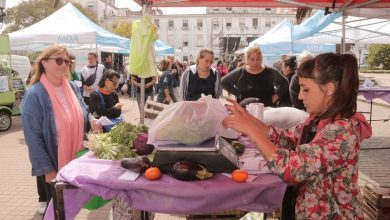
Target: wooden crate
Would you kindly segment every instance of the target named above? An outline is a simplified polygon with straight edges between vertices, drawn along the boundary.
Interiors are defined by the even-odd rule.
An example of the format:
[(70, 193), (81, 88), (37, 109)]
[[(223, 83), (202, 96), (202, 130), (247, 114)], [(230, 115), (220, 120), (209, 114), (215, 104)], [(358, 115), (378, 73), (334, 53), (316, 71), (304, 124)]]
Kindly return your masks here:
[(149, 98), (147, 101), (146, 101), (144, 110), (145, 114), (145, 118), (149, 119), (154, 120), (163, 109), (168, 105), (154, 101)]
[(364, 199), (363, 204), (363, 210), (364, 212), (367, 216), (369, 220), (390, 220), (390, 208), (378, 208), (368, 200), (366, 199)]
[(374, 187), (369, 185), (365, 185), (365, 186), (362, 191), (363, 191), (363, 194), (364, 198), (368, 200), (372, 204), (378, 208), (390, 208), (390, 188), (376, 187)]
[(366, 185), (363, 189), (363, 211), (365, 212), (369, 219), (374, 220), (390, 220), (390, 188), (377, 187), (373, 187), (369, 185)]

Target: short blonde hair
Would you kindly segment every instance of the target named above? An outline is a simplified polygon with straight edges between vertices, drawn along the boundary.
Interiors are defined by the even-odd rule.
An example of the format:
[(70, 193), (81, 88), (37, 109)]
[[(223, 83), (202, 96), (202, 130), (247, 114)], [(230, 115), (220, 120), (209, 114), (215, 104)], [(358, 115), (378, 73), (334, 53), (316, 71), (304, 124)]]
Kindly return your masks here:
[(252, 46), (250, 47), (246, 50), (245, 57), (245, 62), (247, 62), (249, 58), (249, 55), (252, 54), (260, 54), (258, 55), (262, 56), (262, 53), (260, 47), (256, 46)]
[(303, 51), (302, 53), (298, 55), (297, 60), (297, 67), (298, 67), (303, 63), (308, 60), (314, 58), (314, 57), (311, 53), (307, 51)]
[(214, 52), (210, 49), (205, 48), (205, 49), (200, 50), (197, 57), (196, 62), (196, 64), (198, 64), (200, 59), (204, 58), (206, 55), (207, 54), (212, 54), (210, 55), (214, 56)]
[[(37, 58), (33, 68), (32, 77), (31, 81), (29, 85), (32, 85), (36, 83), (40, 78), (43, 72), (45, 72), (45, 69), (42, 63), (42, 61), (46, 60), (53, 55), (65, 52), (67, 57), (69, 58), (70, 54), (68, 49), (65, 46), (57, 44), (55, 44), (46, 48)], [(69, 77), (69, 73), (66, 73), (65, 76), (68, 77)]]

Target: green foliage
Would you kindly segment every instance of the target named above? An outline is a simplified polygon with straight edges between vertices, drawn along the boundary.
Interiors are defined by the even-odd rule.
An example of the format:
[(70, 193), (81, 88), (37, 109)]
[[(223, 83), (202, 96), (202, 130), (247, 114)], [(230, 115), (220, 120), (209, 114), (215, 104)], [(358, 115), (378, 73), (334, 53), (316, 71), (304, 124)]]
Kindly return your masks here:
[(114, 127), (110, 132), (99, 134), (98, 135), (90, 134), (88, 137), (88, 144), (89, 148), (93, 151), (98, 159), (115, 160), (119, 160), (125, 158), (129, 158), (137, 156), (136, 152), (133, 148), (133, 141), (137, 138), (140, 133), (147, 133), (147, 127), (142, 125), (140, 126), (136, 126), (126, 122), (122, 122)]
[(382, 44), (374, 44), (369, 46), (368, 52), (368, 64), (370, 69), (375, 69), (377, 68), (389, 70), (390, 68), (390, 45)]
[[(4, 23), (7, 26), (3, 33), (9, 33), (23, 29), (36, 23), (42, 20), (50, 15), (54, 12), (59, 8), (60, 8), (65, 4), (59, 3), (58, 8), (54, 8), (54, 0), (30, 0), (28, 1), (23, 1), (15, 7), (10, 8), (5, 11), (6, 14)], [(78, 3), (74, 3), (74, 6), (79, 9), (82, 13), (88, 17), (96, 23), (97, 22), (97, 18), (96, 14), (85, 9)]]
[(82, 5), (78, 3), (74, 2), (71, 3), (82, 13), (95, 23), (98, 24), (99, 24), (98, 19), (96, 13), (95, 13), (92, 11), (86, 9), (82, 7)]
[(120, 23), (114, 28), (113, 32), (123, 37), (125, 37), (130, 39), (132, 35), (132, 23), (125, 22), (121, 22), (123, 23)]

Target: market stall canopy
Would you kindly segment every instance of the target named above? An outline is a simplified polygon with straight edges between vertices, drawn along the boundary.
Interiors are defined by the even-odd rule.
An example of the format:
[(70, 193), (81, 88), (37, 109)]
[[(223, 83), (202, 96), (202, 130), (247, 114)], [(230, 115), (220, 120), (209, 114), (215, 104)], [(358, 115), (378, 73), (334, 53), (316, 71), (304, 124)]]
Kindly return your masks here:
[(347, 1), (341, 0), (298, 0), (300, 1), (294, 0), (228, 0), (230, 1), (222, 0), (134, 0), (140, 5), (150, 5), (153, 7), (260, 7), (264, 8), (281, 7), (306, 7), (318, 9), (323, 9), (326, 7), (332, 7), (333, 1), (336, 10), (344, 10), (342, 11), (358, 8), (390, 8), (390, 0), (351, 0)]
[(278, 24), (273, 28), (263, 35), (251, 42), (250, 42), (249, 46), (258, 46), (261, 48), (264, 59), (264, 63), (269, 64), (273, 63), (275, 60), (279, 59), (279, 56), (283, 54), (298, 54), (307, 51), (316, 54), (328, 52), (335, 52), (336, 48), (335, 44), (327, 44), (320, 41), (314, 42), (298, 41), (298, 40), (311, 36), (330, 24), (336, 19), (341, 16), (341, 13), (333, 13), (328, 15), (324, 15), (324, 11), (320, 10), (300, 25), (294, 25), (289, 19), (285, 19)]
[(89, 45), (94, 48), (107, 46), (110, 47), (115, 47), (118, 49), (128, 49), (130, 46), (129, 39), (119, 36), (104, 29), (93, 22), (83, 14), (75, 7), (70, 2), (46, 18), (37, 23), (26, 28), (9, 34), (11, 43), (11, 50), (16, 50), (39, 51), (51, 44), (65, 44), (72, 48)]
[[(365, 43), (390, 44), (390, 20), (386, 19), (369, 19), (361, 17), (348, 16), (346, 19), (345, 32), (345, 38), (347, 43), (355, 43), (353, 44)], [(336, 43), (340, 43), (342, 36), (342, 26), (341, 19), (337, 19), (337, 20), (322, 30), (311, 37), (301, 40), (308, 43), (313, 42)]]

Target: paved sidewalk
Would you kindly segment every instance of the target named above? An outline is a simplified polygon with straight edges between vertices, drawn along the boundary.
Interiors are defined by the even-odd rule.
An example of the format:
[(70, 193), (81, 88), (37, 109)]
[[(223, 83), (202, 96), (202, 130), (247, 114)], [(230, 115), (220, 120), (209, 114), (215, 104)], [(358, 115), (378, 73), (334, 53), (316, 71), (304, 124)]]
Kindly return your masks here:
[[(28, 157), (27, 148), (25, 144), (20, 119), (20, 117), (14, 117), (12, 128), (8, 131), (0, 134), (0, 220), (6, 219), (13, 220), (19, 219), (21, 220), (30, 219), (37, 220), (42, 218), (36, 211), (38, 206), (38, 199), (35, 178), (31, 176), (31, 167)], [(370, 183), (376, 185), (390, 187), (390, 148), (390, 122), (373, 122), (374, 134), (373, 138), (363, 143), (361, 153), (359, 165), (360, 167), (360, 184)], [(138, 109), (135, 101), (122, 96), (121, 101), (125, 103), (124, 110), (124, 115), (127, 121), (134, 123), (139, 123), (139, 118)], [(107, 219), (110, 203), (103, 208), (95, 211), (82, 210), (76, 219)], [(390, 117), (390, 106), (374, 105), (373, 110), (373, 116), (376, 118)], [(183, 216), (163, 215), (158, 214), (155, 219), (160, 220), (175, 220), (184, 219)], [(359, 111), (366, 111), (369, 107), (368, 103), (359, 101), (358, 106)]]

